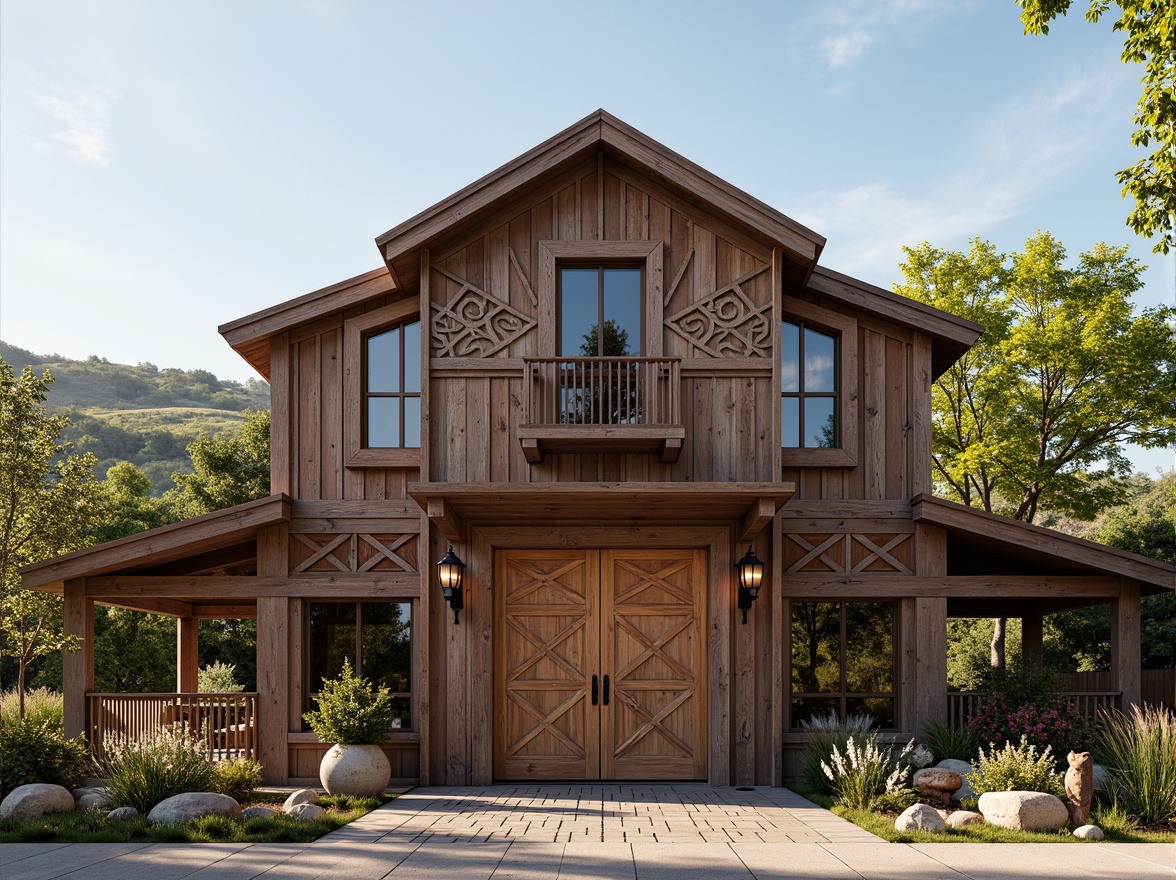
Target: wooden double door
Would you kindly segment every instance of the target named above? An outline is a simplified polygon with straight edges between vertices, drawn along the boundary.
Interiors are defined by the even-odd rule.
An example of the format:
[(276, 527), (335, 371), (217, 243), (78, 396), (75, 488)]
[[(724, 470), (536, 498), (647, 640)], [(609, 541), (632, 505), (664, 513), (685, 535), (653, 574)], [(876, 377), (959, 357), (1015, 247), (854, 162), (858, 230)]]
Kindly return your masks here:
[(707, 563), (705, 550), (501, 550), (496, 557), (495, 692), (494, 771), (497, 779), (687, 780), (707, 778), (707, 714), (704, 628)]

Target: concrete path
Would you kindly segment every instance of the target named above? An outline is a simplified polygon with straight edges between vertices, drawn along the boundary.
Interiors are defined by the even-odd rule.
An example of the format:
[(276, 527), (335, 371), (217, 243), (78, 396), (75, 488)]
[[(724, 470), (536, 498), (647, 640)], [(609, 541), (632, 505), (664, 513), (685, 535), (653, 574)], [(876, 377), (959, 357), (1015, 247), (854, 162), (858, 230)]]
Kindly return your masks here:
[(4, 880), (178, 880), (327, 879), (338, 880), (555, 880), (716, 880), (760, 878), (815, 880), (1002, 880), (1006, 878), (1162, 878), (1176, 880), (1176, 844), (889, 844), (784, 789), (758, 787), (750, 791), (701, 785), (504, 785), (474, 788), (419, 788), (312, 844), (12, 844), (0, 846), (0, 877)]

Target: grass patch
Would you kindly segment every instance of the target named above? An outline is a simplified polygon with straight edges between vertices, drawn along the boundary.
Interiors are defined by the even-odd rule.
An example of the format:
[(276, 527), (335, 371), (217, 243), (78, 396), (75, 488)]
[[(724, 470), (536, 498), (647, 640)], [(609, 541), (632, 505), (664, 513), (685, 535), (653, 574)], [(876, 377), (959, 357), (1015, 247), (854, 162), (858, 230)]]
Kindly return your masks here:
[[(837, 815), (889, 842), (904, 843), (1084, 843), (1065, 830), (1054, 833), (1015, 831), (984, 823), (967, 826), (957, 829), (949, 828), (945, 835), (926, 832), (900, 832), (894, 828), (895, 814), (887, 815), (870, 811), (849, 809), (835, 805), (831, 797), (808, 791), (798, 789), (797, 793)], [(1124, 843), (1172, 843), (1175, 837), (1169, 832), (1103, 827), (1107, 842)]]
[(311, 822), (303, 822), (281, 813), (269, 818), (254, 818), (242, 821), (218, 817), (207, 817), (183, 824), (153, 825), (144, 817), (126, 821), (111, 821), (96, 811), (54, 814), (32, 821), (9, 819), (0, 820), (0, 843), (100, 843), (125, 842), (166, 843), (239, 842), (243, 843), (310, 842), (359, 818), (393, 797), (353, 798), (339, 796), (321, 796), (318, 803), (327, 810), (326, 815)]

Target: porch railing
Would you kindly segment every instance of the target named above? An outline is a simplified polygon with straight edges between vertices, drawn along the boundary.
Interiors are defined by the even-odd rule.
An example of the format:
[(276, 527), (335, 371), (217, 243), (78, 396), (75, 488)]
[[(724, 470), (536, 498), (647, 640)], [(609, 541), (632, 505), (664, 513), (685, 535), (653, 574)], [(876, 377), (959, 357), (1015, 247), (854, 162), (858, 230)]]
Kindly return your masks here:
[(634, 426), (680, 425), (680, 358), (616, 357), (595, 358), (524, 358), (526, 375), (531, 376), (530, 391), (525, 396), (524, 422), (531, 425)]
[(108, 736), (119, 736), (134, 740), (151, 736), (168, 727), (186, 723), (189, 729), (203, 739), (209, 757), (216, 760), (236, 757), (255, 758), (257, 750), (256, 717), (257, 693), (116, 694), (106, 693), (89, 693), (87, 697), (87, 732), (95, 757), (100, 760), (103, 756), (103, 744)]
[[(1063, 694), (1070, 706), (1076, 709), (1078, 713), (1089, 720), (1093, 720), (1100, 709), (1119, 709), (1120, 691), (1076, 691)], [(961, 726), (966, 725), (968, 717), (976, 713), (977, 706), (982, 694), (975, 691), (948, 692), (948, 719), (951, 724)]]

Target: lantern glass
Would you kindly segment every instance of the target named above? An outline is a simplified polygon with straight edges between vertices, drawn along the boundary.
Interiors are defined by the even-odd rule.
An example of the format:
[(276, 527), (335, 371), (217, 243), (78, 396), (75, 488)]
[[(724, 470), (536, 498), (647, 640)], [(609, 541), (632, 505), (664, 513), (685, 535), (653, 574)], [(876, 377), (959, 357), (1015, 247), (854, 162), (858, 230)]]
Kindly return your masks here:
[(456, 555), (451, 546), (447, 553), (438, 564), (438, 576), (441, 588), (447, 597), (453, 589), (459, 589), (462, 585), (463, 576), (465, 565)]
[(764, 563), (756, 557), (749, 546), (747, 553), (738, 564), (740, 584), (743, 588), (751, 591), (753, 595), (757, 594), (762, 585), (764, 570)]

